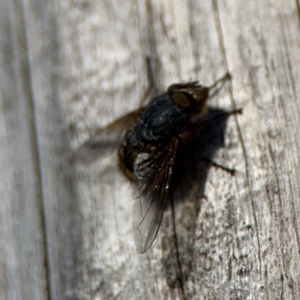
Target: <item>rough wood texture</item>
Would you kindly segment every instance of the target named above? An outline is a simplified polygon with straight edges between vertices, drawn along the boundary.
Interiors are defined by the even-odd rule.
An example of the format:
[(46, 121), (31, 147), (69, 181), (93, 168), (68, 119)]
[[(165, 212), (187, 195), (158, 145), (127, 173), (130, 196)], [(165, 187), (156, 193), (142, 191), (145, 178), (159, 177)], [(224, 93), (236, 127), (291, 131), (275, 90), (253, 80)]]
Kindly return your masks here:
[[(300, 299), (300, 188), (299, 184), (300, 72), (300, 42), (299, 1), (216, 1), (172, 1), (168, 0), (134, 1), (0, 0), (0, 83), (0, 163), (0, 299)], [(144, 256), (136, 253), (131, 232), (131, 211), (132, 197), (129, 182), (117, 171), (115, 155), (109, 153), (89, 168), (81, 166), (70, 167), (69, 154), (88, 138), (94, 129), (137, 107), (149, 85), (145, 56), (154, 60), (154, 75), (160, 91), (173, 82), (195, 80), (208, 85), (228, 71), (234, 77), (210, 103), (214, 106), (223, 108), (244, 107), (244, 115), (227, 119), (225, 146), (215, 153), (215, 160), (238, 170), (235, 178), (216, 168), (201, 169), (202, 163), (195, 167), (196, 178), (187, 197), (172, 206), (166, 211), (162, 227), (153, 247)], [(176, 198), (185, 197), (177, 193)]]

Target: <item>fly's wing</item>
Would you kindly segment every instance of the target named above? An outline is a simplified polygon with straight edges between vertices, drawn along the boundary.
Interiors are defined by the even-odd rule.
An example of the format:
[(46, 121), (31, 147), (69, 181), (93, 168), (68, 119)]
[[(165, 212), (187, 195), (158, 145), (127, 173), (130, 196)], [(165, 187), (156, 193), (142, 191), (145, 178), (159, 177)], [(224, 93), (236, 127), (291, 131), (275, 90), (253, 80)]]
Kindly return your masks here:
[(147, 251), (155, 239), (158, 232), (169, 195), (169, 190), (171, 182), (174, 162), (176, 156), (177, 144), (177, 139), (174, 138), (168, 145), (163, 145), (157, 146), (151, 153), (140, 153), (136, 158), (134, 166), (133, 179), (135, 186), (137, 195), (133, 208), (133, 223), (134, 237), (138, 253), (143, 253)]
[(93, 137), (81, 146), (73, 156), (71, 161), (78, 161), (90, 163), (95, 160), (101, 157), (101, 153), (106, 150), (113, 148), (117, 148), (120, 144), (126, 132), (134, 127), (136, 123), (142, 109), (138, 109), (116, 120), (107, 126), (103, 128), (98, 129), (95, 133)]

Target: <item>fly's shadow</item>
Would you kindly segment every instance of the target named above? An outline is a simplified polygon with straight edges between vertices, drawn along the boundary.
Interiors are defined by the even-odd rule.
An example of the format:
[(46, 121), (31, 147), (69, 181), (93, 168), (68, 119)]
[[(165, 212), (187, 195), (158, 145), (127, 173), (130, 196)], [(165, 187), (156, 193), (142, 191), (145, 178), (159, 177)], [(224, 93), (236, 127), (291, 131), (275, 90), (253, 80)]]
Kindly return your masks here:
[(173, 191), (173, 195), (181, 195), (179, 197), (174, 198), (175, 204), (179, 202), (191, 199), (190, 194), (193, 190), (193, 188), (196, 184), (199, 194), (203, 195), (207, 174), (210, 167), (216, 165), (222, 169), (224, 169), (224, 172), (229, 171), (234, 174), (234, 170), (225, 165), (223, 166), (214, 161), (214, 157), (217, 151), (225, 146), (224, 140), (225, 138), (227, 120), (230, 116), (227, 111), (215, 108), (211, 108), (205, 117), (209, 120), (204, 122), (200, 131), (188, 145), (184, 149), (180, 154), (174, 167), (172, 187)]
[[(221, 109), (211, 108), (206, 115), (207, 121), (203, 123), (201, 130), (179, 155), (174, 167), (170, 200), (165, 213), (165, 222), (161, 229), (166, 234), (163, 234), (162, 243), (163, 252), (162, 263), (164, 267), (166, 277), (166, 281), (169, 286), (174, 288), (183, 286), (188, 279), (193, 267), (195, 264), (194, 260), (195, 244), (197, 233), (197, 220), (201, 210), (201, 202), (204, 197), (205, 186), (209, 170), (212, 166), (216, 152), (225, 146), (225, 137), (227, 121), (231, 113)], [(181, 206), (180, 210), (176, 208), (176, 206)], [(226, 167), (223, 169), (230, 169)]]

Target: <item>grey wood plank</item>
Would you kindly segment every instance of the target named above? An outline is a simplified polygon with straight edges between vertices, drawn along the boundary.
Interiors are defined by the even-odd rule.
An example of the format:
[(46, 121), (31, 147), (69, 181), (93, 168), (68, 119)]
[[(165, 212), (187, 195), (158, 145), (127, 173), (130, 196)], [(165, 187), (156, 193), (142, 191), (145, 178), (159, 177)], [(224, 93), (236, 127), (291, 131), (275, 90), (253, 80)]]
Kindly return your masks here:
[(297, 175), (298, 156), (296, 139), (298, 126), (293, 126), (298, 119), (297, 80), (299, 61), (297, 54), (299, 43), (297, 6), (286, 2), (269, 3), (263, 0), (260, 4), (241, 2), (211, 3), (159, 1), (142, 3), (97, 3), (87, 2), (79, 8), (63, 6), (64, 20), (70, 27), (62, 26), (63, 40), (68, 41), (62, 49), (67, 65), (74, 73), (65, 79), (65, 107), (73, 112), (67, 115), (80, 140), (85, 133), (85, 128), (90, 131), (137, 106), (147, 85), (144, 57), (151, 54), (155, 61), (154, 70), (158, 86), (161, 90), (171, 83), (190, 79), (209, 84), (228, 70), (234, 75), (231, 85), (212, 100), (212, 105), (227, 108), (237, 106), (244, 107), (244, 115), (228, 120), (225, 142), (226, 148), (218, 150), (215, 160), (234, 165), (238, 171), (234, 179), (220, 170), (213, 169), (198, 178), (199, 186), (193, 187), (194, 194), (166, 212), (161, 230), (153, 247), (143, 256), (135, 255), (130, 226), (131, 200), (130, 185), (110, 166), (116, 159), (107, 157), (86, 171), (80, 170), (82, 176), (78, 181), (83, 210), (84, 244), (88, 245), (85, 259), (93, 276), (79, 279), (84, 287), (83, 298), (179, 299), (259, 299), (278, 298), (282, 295), (288, 299), (298, 298), (299, 292), (298, 226), (299, 210)]
[[(149, 299), (296, 299), (300, 297), (299, 274), (299, 189), (297, 171), (299, 163), (298, 147), (299, 99), (299, 11), (295, 2), (279, 1), (275, 3), (265, 0), (258, 3), (242, 1), (211, 2), (185, 1), (61, 1), (51, 2), (32, 0), (2, 5), (1, 16), (1, 46), (14, 51), (1, 51), (1, 114), (1, 136), (5, 142), (1, 148), (1, 217), (1, 254), (1, 286), (7, 299)], [(118, 172), (116, 153), (101, 153), (102, 158), (90, 166), (78, 165), (72, 167), (69, 162), (70, 155), (101, 126), (138, 107), (149, 85), (145, 56), (152, 57), (157, 88), (161, 91), (173, 82), (195, 80), (208, 85), (229, 70), (234, 78), (211, 100), (211, 106), (223, 108), (244, 107), (244, 115), (229, 118), (223, 126), (225, 131), (224, 146), (220, 132), (216, 131), (215, 145), (211, 145), (205, 151), (215, 151), (214, 159), (225, 165), (234, 166), (237, 170), (235, 177), (200, 162), (190, 170), (194, 177), (186, 175), (187, 193), (180, 189), (175, 195), (175, 203), (166, 210), (162, 226), (155, 243), (146, 254), (138, 255), (135, 250), (131, 226), (132, 185)], [(19, 199), (23, 194), (27, 204), (21, 215), (8, 199)], [(21, 181), (13, 175), (21, 170), (29, 175), (21, 180), (23, 188), (13, 188)], [(16, 244), (22, 250), (18, 253), (9, 254)], [(17, 148), (18, 156), (12, 153)]]
[[(62, 109), (63, 99), (59, 97), (60, 79), (64, 77), (60, 69), (60, 49), (62, 41), (58, 39), (59, 20), (57, 14), (55, 3), (46, 1), (32, 0), (23, 3), (23, 12), (27, 30), (28, 58), (30, 65), (31, 86), (34, 105), (34, 118), (39, 159), (40, 178), (42, 187), (42, 203), (44, 214), (44, 226), (46, 245), (46, 264), (45, 269), (49, 286), (47, 295), (49, 299), (65, 299), (73, 296), (73, 290), (78, 291), (75, 298), (80, 297), (81, 287), (78, 277), (85, 268), (86, 264), (81, 264), (82, 240), (82, 229), (81, 212), (78, 207), (77, 199), (74, 195), (74, 187), (72, 177), (70, 172), (69, 155), (70, 142), (67, 134), (68, 130), (65, 120), (65, 113)], [(68, 74), (67, 70), (63, 71)]]
[(0, 95), (1, 144), (0, 151), (1, 167), (0, 178), (0, 225), (1, 231), (0, 238), (1, 242), (0, 253), (0, 299), (47, 299), (47, 274), (45, 268), (45, 261), (46, 257), (41, 200), (41, 190), (34, 125), (30, 76), (27, 45), (26, 40), (26, 32), (21, 3), (14, 1), (1, 1), (0, 20), (1, 24), (0, 47), (0, 76), (1, 80)]
[[(237, 1), (227, 5), (220, 4), (219, 9), (220, 22), (224, 38), (224, 50), (229, 67), (233, 73), (242, 74), (234, 80), (233, 89), (234, 99), (238, 99), (245, 108), (245, 118), (241, 118), (240, 133), (247, 170), (246, 174), (249, 191), (250, 210), (255, 225), (254, 230), (256, 238), (252, 247), (257, 248), (256, 265), (251, 268), (256, 269), (256, 288), (254, 288), (254, 297), (262, 297), (295, 299), (299, 297), (300, 288), (299, 267), (299, 228), (298, 224), (299, 216), (299, 198), (294, 196), (299, 194), (299, 188), (297, 182), (297, 171), (299, 163), (298, 139), (299, 133), (298, 126), (299, 104), (298, 93), (299, 89), (298, 54), (300, 45), (299, 30), (299, 12), (296, 3), (280, 2), (272, 3), (268, 1), (261, 3), (241, 3)], [(249, 291), (253, 291), (254, 284), (250, 278), (247, 283), (250, 288)], [(238, 30), (232, 28), (232, 21), (240, 26)]]
[[(175, 81), (198, 79), (207, 85), (227, 71), (232, 71), (233, 77), (231, 89), (222, 91), (212, 103), (221, 107), (244, 106), (244, 116), (228, 121), (226, 141), (227, 149), (220, 149), (215, 159), (233, 164), (239, 171), (234, 179), (219, 170), (211, 169), (198, 188), (194, 186), (195, 194), (175, 207), (175, 214), (170, 210), (166, 211), (164, 222), (156, 242), (143, 257), (135, 254), (131, 231), (131, 200), (130, 184), (112, 167), (117, 159), (109, 155), (88, 170), (78, 170), (78, 195), (82, 221), (82, 251), (78, 268), (81, 272), (74, 279), (78, 286), (68, 292), (75, 297), (87, 298), (151, 299), (155, 298), (218, 299), (253, 299), (276, 298), (283, 293), (288, 298), (297, 298), (298, 286), (297, 228), (286, 223), (286, 230), (282, 231), (283, 213), (297, 225), (298, 203), (295, 196), (290, 198), (286, 188), (292, 186), (297, 196), (297, 186), (291, 183), (294, 177), (286, 177), (287, 170), (279, 172), (275, 166), (281, 161), (280, 156), (283, 150), (280, 137), (290, 136), (290, 145), (293, 138), (289, 128), (279, 121), (283, 103), (271, 101), (264, 109), (254, 109), (277, 97), (276, 82), (277, 76), (287, 76), (288, 68), (282, 68), (286, 73), (277, 75), (277, 70), (268, 73), (271, 83), (260, 77), (254, 80), (257, 68), (263, 69), (262, 74), (269, 69), (251, 61), (251, 57), (245, 56), (254, 51), (254, 58), (269, 63), (273, 61), (280, 63), (282, 54), (267, 36), (276, 36), (278, 43), (283, 44), (284, 35), (278, 15), (286, 14), (295, 28), (298, 23), (296, 7), (279, 3), (269, 15), (269, 3), (265, 2), (260, 7), (248, 6), (232, 2), (219, 8), (217, 3), (153, 2), (132, 5), (86, 2), (80, 6), (62, 5), (61, 32), (63, 62), (72, 72), (60, 81), (63, 87), (61, 95), (70, 126), (74, 131), (74, 137), (85, 140), (86, 130), (92, 131), (93, 126), (106, 124), (124, 112), (136, 107), (148, 85), (144, 56), (151, 55), (155, 61), (154, 72), (160, 90)], [(266, 33), (265, 46), (277, 54), (267, 61), (260, 43), (255, 46), (255, 30), (262, 34), (267, 30), (263, 27), (266, 18), (269, 23), (267, 27), (276, 32)], [(270, 139), (279, 151), (277, 161), (269, 145)], [(286, 250), (293, 265), (284, 268)], [(299, 37), (296, 33), (290, 37), (297, 50)], [(279, 138), (268, 138), (271, 131), (277, 136), (277, 131), (281, 132)], [(289, 232), (288, 241), (282, 243), (283, 233)], [(290, 208), (286, 212), (284, 203), (290, 201)], [(280, 184), (284, 185), (279, 198)], [(263, 94), (257, 102), (257, 93)], [(259, 16), (263, 20), (258, 28)], [(202, 191), (206, 197), (204, 201)]]

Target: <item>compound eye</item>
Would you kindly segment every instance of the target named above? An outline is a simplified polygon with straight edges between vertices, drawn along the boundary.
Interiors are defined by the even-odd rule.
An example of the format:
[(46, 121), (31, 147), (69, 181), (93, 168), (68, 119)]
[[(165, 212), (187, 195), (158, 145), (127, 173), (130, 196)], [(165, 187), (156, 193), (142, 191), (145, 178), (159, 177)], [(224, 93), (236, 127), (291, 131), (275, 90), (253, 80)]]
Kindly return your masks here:
[(190, 107), (191, 104), (189, 100), (187, 95), (181, 92), (177, 92), (172, 95), (172, 97), (174, 102), (181, 107), (186, 108)]

